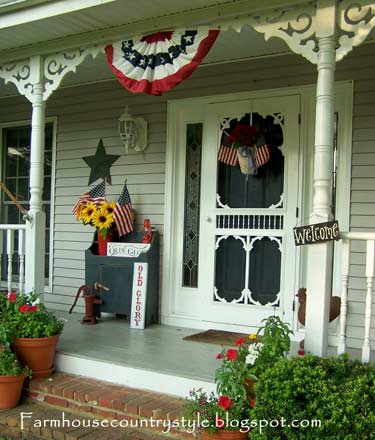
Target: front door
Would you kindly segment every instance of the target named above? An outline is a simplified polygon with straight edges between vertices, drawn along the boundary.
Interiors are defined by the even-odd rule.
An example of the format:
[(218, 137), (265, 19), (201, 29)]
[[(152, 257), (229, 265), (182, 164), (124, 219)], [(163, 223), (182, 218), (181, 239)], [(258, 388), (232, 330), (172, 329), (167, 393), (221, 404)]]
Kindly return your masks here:
[[(293, 323), (293, 302), (297, 275), (296, 254), (292, 230), (296, 222), (299, 180), (299, 126), (300, 98), (296, 95), (257, 99), (249, 99), (207, 104), (190, 104), (181, 111), (176, 125), (180, 141), (178, 146), (175, 191), (179, 196), (176, 201), (171, 283), (175, 315), (185, 315), (200, 322), (202, 327), (221, 328), (258, 327), (262, 319), (274, 313), (283, 317), (285, 321)], [(252, 168), (250, 175), (241, 170), (236, 159), (225, 147), (231, 145), (231, 135), (238, 124), (255, 127), (257, 151), (264, 151), (250, 161), (246, 157), (243, 166)]]

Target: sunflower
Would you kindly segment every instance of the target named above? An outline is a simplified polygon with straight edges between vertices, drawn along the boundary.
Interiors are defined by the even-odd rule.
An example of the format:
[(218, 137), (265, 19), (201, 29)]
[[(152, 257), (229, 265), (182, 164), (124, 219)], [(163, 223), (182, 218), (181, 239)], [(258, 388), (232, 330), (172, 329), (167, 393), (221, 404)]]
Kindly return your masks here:
[(101, 209), (106, 215), (113, 215), (114, 210), (116, 205), (116, 202), (112, 202), (110, 203), (106, 201), (104, 202), (103, 203)]
[(92, 219), (93, 221), (93, 225), (100, 230), (104, 229), (106, 230), (110, 228), (113, 222), (113, 218), (111, 214), (106, 213), (103, 209), (100, 209), (95, 212)]
[(91, 203), (87, 203), (84, 207), (80, 209), (80, 218), (85, 224), (89, 224), (93, 219), (95, 214), (97, 211), (95, 204)]

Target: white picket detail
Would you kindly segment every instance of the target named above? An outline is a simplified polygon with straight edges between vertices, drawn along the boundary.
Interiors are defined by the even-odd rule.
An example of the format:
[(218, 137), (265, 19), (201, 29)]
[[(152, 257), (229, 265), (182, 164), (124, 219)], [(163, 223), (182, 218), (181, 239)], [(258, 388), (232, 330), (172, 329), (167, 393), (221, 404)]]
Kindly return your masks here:
[(371, 232), (340, 232), (340, 238), (342, 239), (341, 246), (341, 278), (342, 282), (341, 289), (340, 333), (338, 343), (338, 355), (346, 352), (346, 324), (348, 312), (348, 298), (349, 266), (350, 245), (351, 241), (357, 240), (366, 242), (366, 281), (367, 289), (364, 322), (364, 336), (362, 348), (362, 362), (370, 362), (371, 352), (371, 344), (370, 337), (372, 314), (372, 293), (374, 281), (375, 269), (375, 233)]
[(367, 291), (366, 299), (365, 318), (365, 330), (364, 341), (362, 349), (362, 362), (369, 362), (370, 360), (371, 349), (370, 344), (370, 330), (371, 326), (372, 306), (372, 292), (374, 275), (375, 259), (375, 240), (367, 240), (366, 265)]
[(350, 241), (343, 239), (341, 245), (341, 276), (342, 282), (341, 299), (340, 322), (340, 331), (338, 345), (338, 355), (345, 353), (346, 349), (346, 325), (348, 309), (347, 299), (348, 297), (349, 267), (350, 245)]
[[(18, 225), (13, 224), (9, 225), (0, 224), (0, 267), (6, 264), (6, 273), (1, 276), (2, 279), (6, 277), (6, 283), (8, 292), (16, 288), (13, 278), (13, 262), (17, 261), (19, 266), (18, 273), (18, 290), (23, 292), (25, 283), (25, 234), (26, 226), (22, 224)], [(17, 256), (15, 260), (15, 240), (16, 236), (18, 239)], [(4, 238), (6, 241), (6, 256), (3, 255), (4, 245)]]

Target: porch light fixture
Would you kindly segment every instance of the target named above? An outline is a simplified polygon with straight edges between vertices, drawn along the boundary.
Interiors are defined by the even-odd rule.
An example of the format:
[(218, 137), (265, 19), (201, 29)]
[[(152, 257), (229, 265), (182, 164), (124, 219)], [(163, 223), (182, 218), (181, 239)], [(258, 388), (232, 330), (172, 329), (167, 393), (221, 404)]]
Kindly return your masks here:
[(125, 107), (125, 112), (120, 116), (118, 124), (118, 128), (120, 136), (125, 146), (126, 153), (128, 153), (129, 149), (133, 149), (138, 152), (144, 151), (147, 147), (148, 135), (147, 130), (148, 128), (148, 124), (146, 120), (138, 117), (134, 117), (129, 113), (128, 106)]

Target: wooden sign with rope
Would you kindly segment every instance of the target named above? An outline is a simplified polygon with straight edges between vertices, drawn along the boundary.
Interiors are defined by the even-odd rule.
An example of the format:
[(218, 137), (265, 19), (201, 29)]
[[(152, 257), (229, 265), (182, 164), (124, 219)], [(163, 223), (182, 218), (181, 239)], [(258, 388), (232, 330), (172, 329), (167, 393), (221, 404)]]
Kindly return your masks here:
[(16, 206), (23, 216), (23, 218), (29, 221), (31, 221), (31, 219), (29, 215), (28, 216), (28, 211), (25, 209), (11, 192), (1, 180), (0, 183), (0, 187), (8, 196)]

